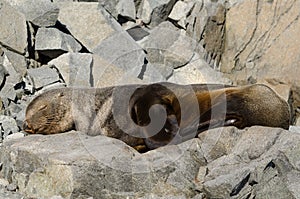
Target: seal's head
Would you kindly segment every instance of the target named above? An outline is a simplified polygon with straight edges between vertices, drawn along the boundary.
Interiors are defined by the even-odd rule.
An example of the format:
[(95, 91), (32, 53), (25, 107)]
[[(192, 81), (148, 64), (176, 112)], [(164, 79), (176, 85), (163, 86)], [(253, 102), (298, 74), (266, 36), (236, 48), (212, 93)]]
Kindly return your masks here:
[(23, 130), (28, 133), (35, 134), (51, 134), (64, 132), (72, 129), (74, 125), (72, 117), (71, 105), (70, 101), (71, 99), (66, 94), (68, 93), (63, 89), (57, 89), (53, 90), (50, 90), (36, 97), (28, 106), (26, 110), (26, 114), (25, 119), (23, 126)]

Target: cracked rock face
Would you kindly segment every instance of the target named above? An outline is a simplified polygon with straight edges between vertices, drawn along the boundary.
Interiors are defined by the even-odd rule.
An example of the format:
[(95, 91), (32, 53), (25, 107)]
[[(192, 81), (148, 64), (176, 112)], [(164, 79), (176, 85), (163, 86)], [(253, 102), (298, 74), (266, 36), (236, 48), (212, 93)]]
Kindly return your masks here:
[[(284, 198), (299, 198), (299, 170), (297, 160), (299, 156), (297, 126), (291, 126), (290, 132), (277, 129), (253, 128), (241, 131), (229, 128), (219, 135), (217, 131), (210, 131), (197, 138), (177, 146), (170, 146), (143, 154), (139, 154), (121, 142), (109, 138), (81, 139), (85, 134), (71, 132), (64, 135), (27, 137), (22, 130), (26, 107), (33, 98), (49, 89), (74, 86), (79, 87), (103, 87), (128, 84), (140, 84), (166, 81), (180, 84), (211, 83), (241, 85), (259, 83), (266, 84), (290, 104), (293, 124), (300, 126), (300, 58), (299, 21), (300, 1), (226, 0), (46, 0), (0, 0), (0, 135), (1, 155), (0, 198), (23, 198), (17, 192), (32, 198), (89, 198), (122, 198), (126, 197), (139, 198), (261, 198), (265, 195)], [(98, 153), (87, 151), (87, 146)], [(96, 141), (106, 145), (100, 147)]]
[(39, 197), (48, 198), (57, 194), (65, 198), (86, 198), (90, 197), (99, 198), (107, 197), (120, 198), (127, 196), (132, 196), (132, 198), (146, 197), (151, 195), (187, 198), (197, 197), (200, 193), (207, 198), (226, 198), (261, 197), (267, 195), (273, 195), (280, 198), (298, 198), (299, 194), (300, 174), (299, 170), (300, 134), (278, 129), (263, 127), (254, 127), (244, 130), (239, 130), (233, 127), (210, 130), (199, 135), (199, 138), (195, 138), (178, 145), (171, 145), (141, 154), (129, 147), (121, 141), (103, 136), (89, 137), (83, 133), (75, 131), (51, 136), (36, 135), (5, 142), (0, 154), (2, 165), (1, 174), (18, 187), (19, 191), (27, 197), (35, 198)]

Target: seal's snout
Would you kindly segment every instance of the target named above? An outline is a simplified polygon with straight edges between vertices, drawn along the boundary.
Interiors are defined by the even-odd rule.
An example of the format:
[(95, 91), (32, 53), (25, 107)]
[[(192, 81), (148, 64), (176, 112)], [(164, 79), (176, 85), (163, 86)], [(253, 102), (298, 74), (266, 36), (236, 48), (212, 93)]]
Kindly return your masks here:
[(34, 133), (33, 129), (29, 127), (29, 126), (26, 120), (23, 122), (23, 130), (28, 133)]

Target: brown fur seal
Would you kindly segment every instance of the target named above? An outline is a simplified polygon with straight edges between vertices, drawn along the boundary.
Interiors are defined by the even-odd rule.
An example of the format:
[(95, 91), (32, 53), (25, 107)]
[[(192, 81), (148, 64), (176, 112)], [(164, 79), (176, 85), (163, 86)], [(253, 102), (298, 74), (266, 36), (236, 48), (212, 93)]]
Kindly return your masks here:
[[(91, 135), (97, 135), (101, 134), (119, 139), (140, 151), (156, 148), (171, 143), (175, 144), (197, 136), (197, 134), (211, 128), (226, 126), (235, 126), (239, 128), (243, 128), (255, 125), (260, 125), (288, 129), (290, 120), (289, 105), (267, 86), (261, 85), (253, 85), (241, 87), (225, 87), (221, 85), (208, 85), (204, 84), (188, 85), (180, 85), (168, 83), (159, 83), (147, 85), (131, 85), (103, 88), (66, 88), (51, 90), (44, 93), (35, 98), (28, 106), (26, 112), (26, 120), (24, 124), (24, 130), (29, 133), (50, 134), (65, 132), (74, 129), (86, 132)], [(150, 128), (151, 122), (155, 124)], [(161, 107), (155, 107), (158, 103)], [(127, 113), (130, 121), (126, 117)]]

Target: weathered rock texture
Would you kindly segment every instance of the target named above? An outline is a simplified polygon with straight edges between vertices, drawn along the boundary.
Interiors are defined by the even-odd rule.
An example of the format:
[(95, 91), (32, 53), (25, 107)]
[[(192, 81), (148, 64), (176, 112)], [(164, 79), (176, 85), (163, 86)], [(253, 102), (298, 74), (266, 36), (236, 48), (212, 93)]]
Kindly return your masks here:
[(1, 174), (11, 183), (18, 187), (18, 191), (27, 197), (36, 198), (49, 198), (56, 195), (65, 198), (122, 198), (129, 196), (136, 198), (153, 196), (162, 197), (197, 198), (197, 194), (209, 198), (260, 198), (266, 196), (278, 198), (299, 198), (300, 182), (299, 154), (300, 150), (300, 134), (278, 129), (258, 127), (253, 127), (246, 130), (238, 130), (233, 127), (216, 129), (202, 133), (199, 137), (178, 145), (167, 146), (144, 154), (140, 154), (119, 140), (102, 136), (88, 137), (84, 133), (74, 132), (49, 136), (34, 135), (21, 139), (5, 142), (0, 154), (0, 158), (2, 165)]
[[(0, 0), (0, 144), (5, 140), (23, 137), (22, 127), (26, 108), (31, 99), (46, 90), (66, 86), (101, 87), (137, 83), (145, 83), (165, 81), (182, 84), (201, 83), (215, 83), (239, 85), (257, 83), (267, 84), (291, 105), (293, 124), (300, 125), (300, 47), (299, 33), (300, 29), (300, 1), (260, 0), (160, 0), (70, 0)], [(117, 140), (115, 146), (100, 148), (108, 152), (122, 146), (128, 150), (113, 158), (113, 165), (122, 166), (123, 172), (106, 165), (84, 150), (77, 137), (72, 133), (50, 137), (35, 136), (11, 142), (1, 149), (5, 165), (2, 172), (11, 184), (5, 188), (11, 191), (18, 190), (28, 196), (36, 197), (40, 194), (46, 197), (57, 194), (67, 198), (72, 196), (84, 198), (95, 193), (104, 198), (123, 198), (128, 195), (137, 198), (230, 198), (259, 198), (275, 194), (280, 198), (299, 198), (297, 179), (298, 172), (295, 158), (299, 157), (297, 127), (294, 128), (293, 133), (276, 129), (260, 129), (252, 128), (248, 131), (226, 130), (224, 134), (230, 139), (216, 145), (210, 143), (210, 139), (196, 139), (176, 147), (168, 147), (140, 155)], [(148, 166), (135, 165), (146, 169), (144, 173), (132, 172), (133, 166), (139, 157), (142, 163), (148, 162)], [(219, 146), (211, 151), (220, 155), (211, 157), (200, 145)], [(98, 142), (112, 143), (111, 138), (87, 138), (86, 142)], [(166, 153), (172, 157), (182, 150), (185, 154), (167, 164)], [(25, 143), (40, 143), (41, 151), (35, 151), (37, 145), (32, 144), (32, 149)], [(245, 140), (252, 141), (245, 136), (251, 133), (252, 140), (258, 140), (250, 146)], [(7, 198), (20, 197), (14, 192), (7, 192)], [(66, 145), (60, 143), (61, 139), (75, 141)], [(7, 185), (0, 180), (0, 192)], [(190, 152), (186, 149), (191, 143)], [(266, 133), (267, 138), (263, 137), (262, 132)], [(21, 153), (16, 149), (20, 145)], [(92, 188), (92, 182), (98, 186)], [(131, 163), (126, 167), (126, 160)]]

